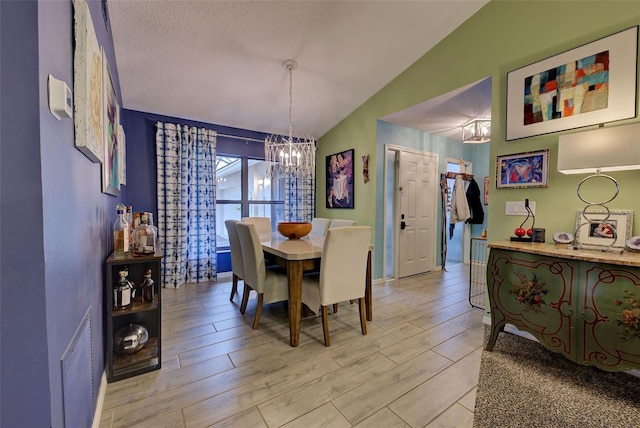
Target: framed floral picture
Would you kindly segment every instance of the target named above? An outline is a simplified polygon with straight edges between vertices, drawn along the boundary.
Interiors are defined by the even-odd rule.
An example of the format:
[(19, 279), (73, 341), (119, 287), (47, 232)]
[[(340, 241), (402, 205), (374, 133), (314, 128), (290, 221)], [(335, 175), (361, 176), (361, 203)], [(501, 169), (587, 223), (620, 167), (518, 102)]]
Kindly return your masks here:
[(327, 178), (326, 181), (326, 208), (354, 208), (354, 180), (353, 176), (354, 160), (354, 149), (350, 149), (345, 151), (333, 154), (326, 157)]
[(545, 150), (497, 156), (496, 171), (496, 188), (516, 188), (539, 187), (548, 187), (548, 169), (549, 149)]

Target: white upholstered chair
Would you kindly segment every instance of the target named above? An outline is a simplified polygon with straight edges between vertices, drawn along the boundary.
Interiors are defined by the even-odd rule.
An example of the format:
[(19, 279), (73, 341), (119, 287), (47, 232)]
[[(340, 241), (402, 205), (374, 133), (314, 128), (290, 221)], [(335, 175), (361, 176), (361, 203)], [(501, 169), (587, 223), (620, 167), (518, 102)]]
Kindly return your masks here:
[(288, 300), (288, 282), (286, 273), (278, 270), (266, 269), (264, 255), (258, 232), (254, 224), (249, 223), (239, 222), (236, 227), (241, 246), (243, 258), (244, 282), (244, 289), (240, 313), (245, 313), (250, 291), (255, 290), (258, 294), (258, 299), (255, 316), (252, 327), (253, 329), (257, 329), (262, 310), (263, 303), (272, 303)]
[(331, 221), (330, 219), (324, 218), (319, 218), (315, 217), (317, 218), (313, 218), (311, 222), (312, 228), (310, 233), (312, 234), (319, 235), (325, 235), (326, 231), (328, 228)]
[(232, 273), (233, 274), (232, 281), (232, 285), (230, 297), (230, 300), (233, 300), (234, 296), (237, 292), (238, 279), (242, 280), (244, 276), (243, 260), (241, 246), (237, 232), (236, 224), (240, 221), (229, 219), (224, 222), (225, 224), (229, 239), (231, 257)]
[(242, 222), (254, 224), (256, 227), (257, 231), (261, 238), (264, 236), (268, 235), (270, 236), (273, 231), (272, 229), (271, 220), (269, 217), (242, 217)]
[(359, 305), (360, 319), (362, 334), (366, 336), (365, 294), (366, 268), (369, 248), (372, 231), (369, 226), (349, 226), (327, 230), (323, 250), (322, 261), (319, 275), (307, 275), (303, 277), (302, 296), (302, 302), (313, 311), (320, 309), (323, 327), (325, 346), (330, 346), (328, 323), (328, 306), (344, 301), (357, 300)]
[(356, 225), (356, 221), (352, 220), (338, 219), (332, 219), (330, 225), (329, 224), (329, 229), (339, 227), (351, 226), (355, 226)]

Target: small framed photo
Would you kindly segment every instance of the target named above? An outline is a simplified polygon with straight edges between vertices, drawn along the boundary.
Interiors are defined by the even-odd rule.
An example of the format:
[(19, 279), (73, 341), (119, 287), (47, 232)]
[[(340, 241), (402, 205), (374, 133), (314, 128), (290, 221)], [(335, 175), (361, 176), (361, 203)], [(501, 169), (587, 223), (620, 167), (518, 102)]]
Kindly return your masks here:
[(538, 151), (497, 156), (496, 171), (496, 188), (518, 188), (541, 187), (548, 187), (548, 171), (549, 149)]
[(350, 149), (345, 151), (333, 154), (326, 157), (327, 178), (326, 181), (326, 208), (345, 208), (354, 209), (354, 181), (353, 177), (354, 159), (354, 149)]
[(633, 223), (633, 210), (621, 210), (617, 211), (611, 210), (608, 216), (606, 211), (578, 211), (576, 218), (576, 244), (583, 246), (600, 248), (605, 247), (624, 248), (626, 240), (630, 237)]

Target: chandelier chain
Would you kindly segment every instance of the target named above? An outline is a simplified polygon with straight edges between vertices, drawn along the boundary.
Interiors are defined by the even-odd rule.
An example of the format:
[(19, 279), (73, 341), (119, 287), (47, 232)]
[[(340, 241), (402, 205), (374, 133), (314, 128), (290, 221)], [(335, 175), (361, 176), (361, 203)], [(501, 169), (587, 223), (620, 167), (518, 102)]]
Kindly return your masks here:
[(292, 120), (292, 106), (293, 102), (292, 87), (292, 80), (293, 68), (290, 64), (288, 67), (289, 73), (289, 141), (293, 143)]

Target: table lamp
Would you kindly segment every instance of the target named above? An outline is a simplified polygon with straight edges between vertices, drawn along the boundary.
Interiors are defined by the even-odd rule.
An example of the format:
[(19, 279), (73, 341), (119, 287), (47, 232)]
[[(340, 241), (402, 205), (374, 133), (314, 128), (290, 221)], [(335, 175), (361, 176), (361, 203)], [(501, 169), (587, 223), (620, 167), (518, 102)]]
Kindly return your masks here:
[[(583, 210), (582, 215), (585, 221), (576, 225), (573, 248), (583, 248), (578, 239), (578, 232), (580, 228), (595, 222), (603, 223), (611, 228), (613, 237), (611, 243), (604, 251), (611, 250), (617, 239), (617, 232), (614, 224), (609, 221), (610, 213), (607, 204), (616, 198), (620, 189), (617, 181), (613, 177), (602, 173), (607, 172), (640, 169), (640, 123), (611, 127), (602, 127), (587, 131), (560, 135), (558, 143), (558, 153), (557, 168), (560, 173), (567, 174), (591, 174), (579, 183), (576, 190), (580, 200), (587, 204)], [(586, 199), (581, 192), (582, 187), (587, 181), (600, 180), (610, 181), (615, 186), (615, 190), (608, 198), (601, 201), (591, 201)], [(591, 209), (598, 207), (605, 211), (605, 217), (596, 219), (589, 217)]]

